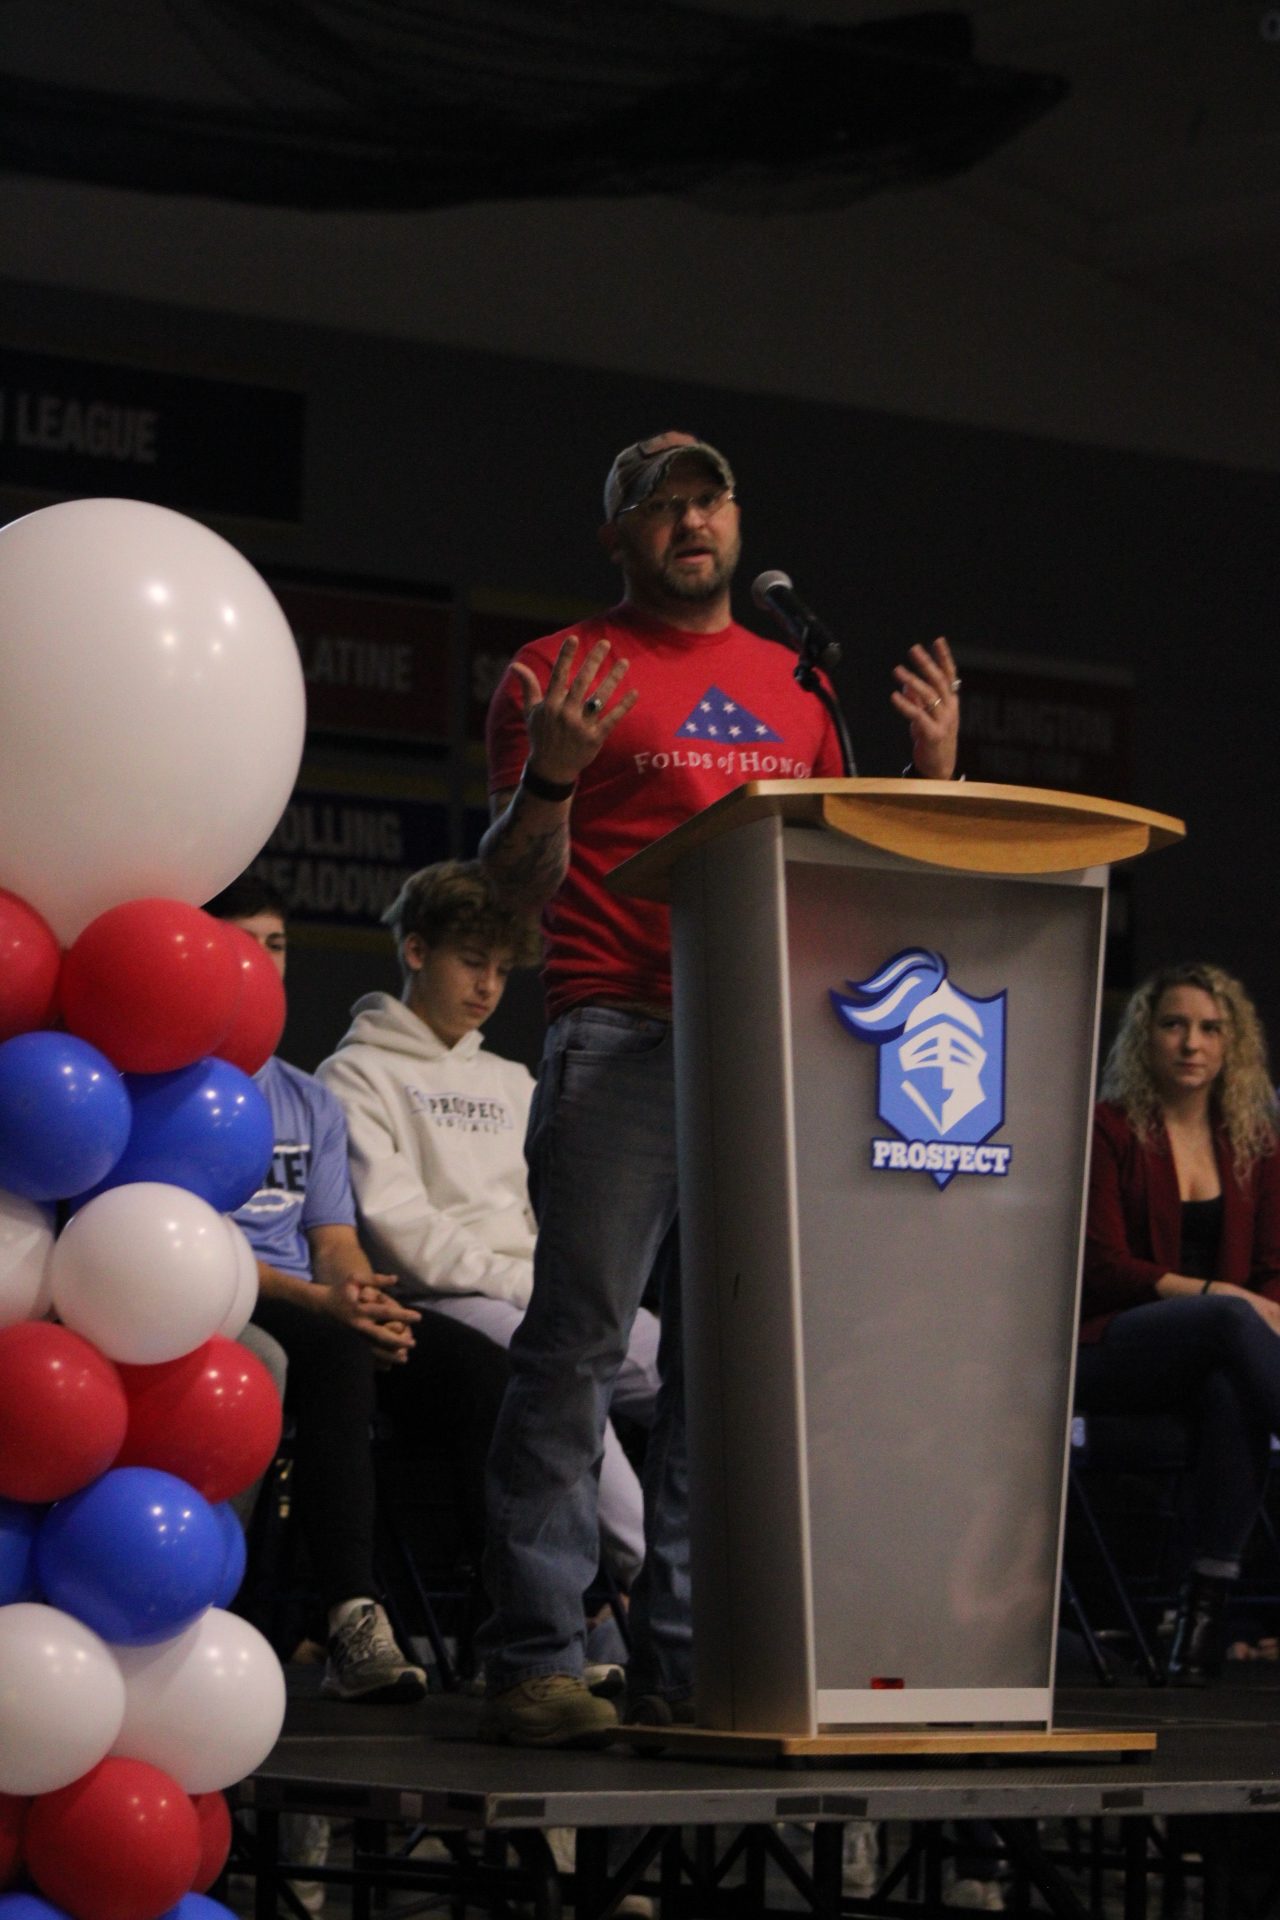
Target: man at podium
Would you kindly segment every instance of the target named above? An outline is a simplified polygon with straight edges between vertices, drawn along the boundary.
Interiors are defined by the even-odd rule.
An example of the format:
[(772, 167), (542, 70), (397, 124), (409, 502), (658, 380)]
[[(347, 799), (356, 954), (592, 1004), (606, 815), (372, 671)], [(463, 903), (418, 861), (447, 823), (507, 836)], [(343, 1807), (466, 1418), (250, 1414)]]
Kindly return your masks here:
[[(617, 1713), (583, 1684), (582, 1596), (597, 1570), (597, 1471), (611, 1390), (634, 1316), (647, 1289), (660, 1300), (662, 1385), (645, 1463), (646, 1563), (632, 1599), (628, 1716), (658, 1725), (691, 1719), (693, 1688), (678, 1246), (669, 925), (665, 906), (609, 894), (605, 878), (622, 861), (753, 777), (838, 776), (844, 772), (835, 727), (820, 701), (796, 685), (793, 655), (734, 622), (729, 595), (742, 544), (733, 473), (721, 452), (690, 434), (669, 431), (623, 449), (607, 475), (601, 542), (624, 582), (619, 606), (521, 649), (495, 694), (487, 726), (492, 819), (480, 857), (512, 905), (543, 910), (549, 1028), (526, 1144), (538, 1229), (532, 1302), (510, 1348), (511, 1375), (490, 1458), (486, 1580), (494, 1611), (481, 1636), (489, 1691), (484, 1734), (523, 1745), (563, 1745), (610, 1728)], [(914, 769), (925, 778), (951, 779), (956, 767), (959, 680), (945, 639), (898, 667), (891, 701), (909, 723)]]

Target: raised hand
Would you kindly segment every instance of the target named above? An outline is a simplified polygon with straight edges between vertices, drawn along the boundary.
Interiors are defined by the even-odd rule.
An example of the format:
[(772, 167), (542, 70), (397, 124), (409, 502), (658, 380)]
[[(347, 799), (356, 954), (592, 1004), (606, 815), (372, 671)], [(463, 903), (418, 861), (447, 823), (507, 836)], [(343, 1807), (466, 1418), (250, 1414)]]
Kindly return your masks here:
[(913, 766), (922, 777), (947, 780), (954, 776), (958, 752), (960, 678), (947, 640), (940, 636), (929, 649), (917, 644), (910, 649), (911, 666), (899, 665), (893, 670), (899, 683), (891, 695), (892, 703), (910, 724)]
[(571, 784), (596, 755), (610, 732), (633, 706), (639, 694), (634, 688), (615, 701), (614, 696), (630, 664), (620, 657), (599, 677), (610, 649), (607, 639), (596, 642), (575, 672), (579, 643), (577, 635), (569, 635), (562, 644), (544, 694), (534, 673), (520, 661), (512, 662), (512, 671), (520, 680), (530, 747), (529, 764), (545, 781)]

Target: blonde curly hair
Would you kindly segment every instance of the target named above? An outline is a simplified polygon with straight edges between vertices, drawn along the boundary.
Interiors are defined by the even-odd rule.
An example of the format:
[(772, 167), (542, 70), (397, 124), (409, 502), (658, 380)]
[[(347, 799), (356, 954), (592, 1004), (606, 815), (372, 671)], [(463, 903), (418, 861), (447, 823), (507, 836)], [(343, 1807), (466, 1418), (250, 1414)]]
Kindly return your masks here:
[(1257, 1160), (1274, 1151), (1277, 1144), (1277, 1102), (1269, 1071), (1266, 1040), (1256, 1009), (1241, 982), (1215, 965), (1200, 962), (1171, 965), (1154, 973), (1131, 996), (1107, 1058), (1101, 1086), (1101, 1097), (1121, 1106), (1139, 1139), (1147, 1146), (1155, 1145), (1162, 1126), (1162, 1111), (1152, 1072), (1152, 1039), (1156, 1011), (1163, 994), (1176, 987), (1193, 987), (1211, 996), (1218, 1005), (1224, 1024), (1224, 1066), (1210, 1089), (1211, 1115), (1227, 1131), (1237, 1180), (1245, 1181)]

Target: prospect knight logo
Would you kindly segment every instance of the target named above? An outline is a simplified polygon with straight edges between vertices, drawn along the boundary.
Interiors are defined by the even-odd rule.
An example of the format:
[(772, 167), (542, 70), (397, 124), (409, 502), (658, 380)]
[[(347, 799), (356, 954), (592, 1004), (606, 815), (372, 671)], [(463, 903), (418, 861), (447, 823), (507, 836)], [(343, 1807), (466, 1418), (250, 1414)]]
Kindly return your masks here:
[(871, 1167), (885, 1171), (926, 1171), (943, 1189), (957, 1173), (1003, 1176), (1008, 1172), (1013, 1149), (986, 1144), (1004, 1123), (1004, 1068), (1006, 991), (986, 998), (967, 995), (948, 979), (945, 957), (921, 948), (901, 951), (867, 981), (847, 983), (850, 993), (830, 992), (838, 1017), (853, 1036), (878, 1047), (878, 1115), (900, 1137), (871, 1140)]

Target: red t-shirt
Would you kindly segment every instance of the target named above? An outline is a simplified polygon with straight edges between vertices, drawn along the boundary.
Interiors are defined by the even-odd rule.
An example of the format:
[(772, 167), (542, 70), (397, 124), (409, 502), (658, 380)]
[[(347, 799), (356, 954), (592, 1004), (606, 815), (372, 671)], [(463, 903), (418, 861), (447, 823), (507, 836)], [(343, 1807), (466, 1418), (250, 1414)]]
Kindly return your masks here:
[[(660, 904), (612, 895), (602, 882), (618, 864), (751, 778), (837, 777), (843, 771), (836, 732), (821, 702), (793, 680), (795, 654), (734, 624), (706, 635), (668, 627), (625, 605), (528, 644), (517, 656), (545, 686), (566, 633), (579, 635), (579, 662), (601, 636), (609, 639), (613, 652), (631, 661), (621, 691), (636, 688), (640, 697), (580, 777), (570, 816), (571, 858), (565, 881), (545, 909), (547, 1003), (551, 1018), (585, 1000), (616, 1000), (667, 1003), (671, 995), (668, 910)], [(509, 670), (493, 695), (487, 730), (490, 791), (515, 789), (529, 749), (519, 680)]]

